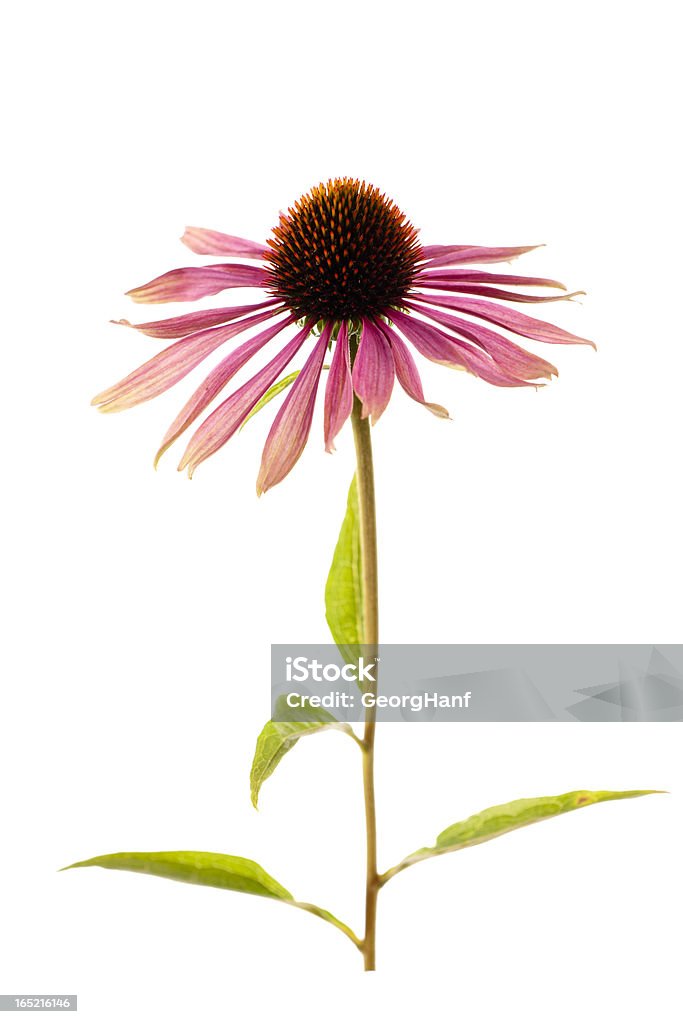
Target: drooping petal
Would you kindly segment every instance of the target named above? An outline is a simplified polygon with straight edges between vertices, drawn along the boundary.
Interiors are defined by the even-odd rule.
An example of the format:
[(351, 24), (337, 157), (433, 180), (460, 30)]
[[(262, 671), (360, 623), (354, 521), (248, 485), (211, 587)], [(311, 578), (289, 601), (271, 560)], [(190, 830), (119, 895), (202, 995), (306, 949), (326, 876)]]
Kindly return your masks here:
[(190, 440), (178, 468), (180, 470), (187, 469), (190, 477), (199, 465), (222, 447), (238, 429), (240, 425), (253, 407), (265, 393), (299, 350), (308, 336), (313, 325), (310, 319), (301, 331), (260, 371), (229, 397), (203, 421)]
[(541, 378), (550, 379), (558, 374), (556, 367), (541, 357), (522, 348), (509, 339), (478, 323), (467, 321), (445, 312), (410, 302), (406, 305), (444, 327), (455, 331), (468, 340), (473, 342), (486, 351), (498, 365), (515, 377), (527, 380), (535, 380)]
[(471, 299), (465, 296), (451, 296), (435, 294), (411, 294), (411, 299), (467, 313), (496, 324), (524, 337), (552, 344), (586, 344), (596, 348), (594, 342), (574, 335), (556, 326), (492, 302)]
[(354, 362), (352, 374), (353, 387), (362, 403), (362, 418), (370, 416), (373, 425), (377, 422), (388, 403), (392, 392), (394, 376), (394, 363), (388, 342), (377, 326), (369, 319), (363, 319), (362, 335)]
[(351, 413), (353, 404), (353, 388), (351, 378), (350, 358), (348, 336), (348, 329), (346, 321), (341, 322), (326, 385), (324, 415), (324, 435), (326, 452), (335, 451), (334, 440)]
[(295, 322), (296, 317), (292, 315), (248, 340), (232, 352), (213, 369), (194, 393), (177, 416), (165, 434), (155, 458), (155, 468), (162, 456), (175, 441), (208, 406), (238, 371), (266, 344), (288, 326)]
[(194, 227), (187, 227), (181, 241), (194, 252), (201, 255), (211, 255), (259, 259), (263, 258), (266, 250), (266, 244), (256, 242), (236, 236), (232, 236), (213, 230)]
[(302, 453), (309, 435), (320, 376), (333, 324), (329, 321), (325, 326), (318, 341), (286, 398), (273, 423), (264, 447), (257, 483), (257, 494), (260, 495), (284, 479), (291, 470)]
[(265, 273), (261, 268), (238, 264), (225, 264), (203, 267), (190, 267), (174, 269), (126, 293), (134, 302), (153, 304), (177, 301), (189, 301), (212, 295), (229, 288), (254, 287), (265, 287), (267, 282)]
[(444, 289), (448, 286), (454, 287), (460, 285), (484, 284), (523, 285), (534, 287), (547, 287), (560, 289), (566, 292), (566, 286), (560, 282), (553, 279), (494, 273), (483, 271), (456, 268), (452, 269), (427, 269), (414, 276), (416, 285), (426, 286)]
[(268, 310), (228, 326), (209, 329), (191, 334), (163, 350), (118, 383), (94, 397), (91, 404), (100, 406), (103, 412), (112, 412), (130, 408), (163, 393), (179, 381), (222, 344), (247, 329), (273, 317), (277, 312)]
[(489, 383), (504, 387), (541, 386), (519, 378), (497, 366), (491, 358), (467, 343), (447, 335), (438, 328), (392, 309), (391, 318), (419, 352), (432, 361), (446, 365), (465, 369)]
[(539, 247), (539, 245), (511, 247), (452, 246), (444, 245), (432, 245), (423, 247), (422, 254), (425, 260), (429, 260), (429, 266), (445, 266), (470, 263), (491, 263), (508, 261), (516, 258)]
[(421, 380), (417, 367), (407, 347), (399, 335), (386, 324), (382, 324), (381, 328), (390, 343), (394, 362), (397, 379), (404, 390), (412, 399), (421, 404), (438, 417), (443, 418), (450, 418), (448, 411), (443, 406), (425, 401)]
[(280, 300), (274, 298), (254, 304), (228, 308), (220, 308), (205, 310), (157, 321), (134, 324), (125, 319), (111, 322), (116, 324), (130, 327), (147, 336), (162, 339), (170, 339), (183, 337), (189, 333), (226, 323), (249, 313), (278, 304)]
[(460, 294), (471, 294), (509, 301), (525, 303), (545, 303), (571, 300), (579, 295), (585, 295), (584, 291), (577, 291), (570, 293), (564, 293), (560, 295), (542, 296), (525, 293), (518, 293), (482, 285), (459, 284), (451, 283), (427, 282), (423, 280), (419, 282), (423, 287), (430, 287), (436, 290), (454, 292)]
[[(552, 279), (493, 273), (456, 268), (448, 269), (424, 270), (414, 277), (414, 286), (442, 291), (485, 296), (507, 301), (543, 303), (569, 300), (585, 292), (578, 291), (566, 293), (566, 286), (560, 282)], [(489, 286), (500, 284), (511, 286), (524, 285), (530, 286), (562, 289), (565, 293), (561, 295), (543, 296), (509, 291)]]

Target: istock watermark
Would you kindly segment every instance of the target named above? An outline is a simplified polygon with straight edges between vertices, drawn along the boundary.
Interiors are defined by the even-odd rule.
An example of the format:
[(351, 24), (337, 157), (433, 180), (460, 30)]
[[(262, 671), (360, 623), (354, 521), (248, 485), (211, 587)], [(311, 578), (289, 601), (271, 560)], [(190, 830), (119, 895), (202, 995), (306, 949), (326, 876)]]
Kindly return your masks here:
[(362, 721), (368, 708), (374, 708), (379, 721), (407, 722), (448, 721), (492, 722), (605, 721), (683, 721), (683, 645), (383, 645), (376, 649), (364, 646), (343, 652), (331, 645), (273, 645), (271, 649), (271, 716), (274, 721), (320, 721), (321, 714), (345, 723)]
[[(470, 690), (463, 694), (446, 696), (433, 691), (420, 694), (385, 695), (366, 692), (359, 695), (358, 699), (363, 709), (407, 709), (413, 712), (419, 712), (429, 708), (468, 708), (472, 694)], [(284, 700), (286, 707), (297, 711), (310, 708), (317, 709), (356, 708), (356, 702), (353, 695), (343, 692), (335, 692), (323, 695), (288, 692), (280, 701)]]
[(375, 683), (377, 679), (377, 659), (373, 658), (368, 662), (361, 654), (357, 662), (338, 664), (329, 661), (323, 662), (303, 656), (285, 658), (287, 682), (304, 682), (310, 680), (317, 682), (337, 682), (341, 680), (360, 684)]

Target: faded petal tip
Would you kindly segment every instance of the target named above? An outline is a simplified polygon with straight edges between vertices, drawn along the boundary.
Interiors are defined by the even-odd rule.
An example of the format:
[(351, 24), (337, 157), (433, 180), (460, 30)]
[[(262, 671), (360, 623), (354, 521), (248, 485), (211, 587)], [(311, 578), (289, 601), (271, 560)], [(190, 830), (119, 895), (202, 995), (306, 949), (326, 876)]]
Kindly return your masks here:
[(266, 244), (256, 242), (236, 236), (228, 235), (217, 231), (195, 227), (187, 227), (180, 241), (196, 254), (262, 259), (266, 252)]
[(452, 421), (450, 414), (446, 408), (440, 405), (434, 403), (424, 402), (424, 407), (434, 414), (436, 417)]

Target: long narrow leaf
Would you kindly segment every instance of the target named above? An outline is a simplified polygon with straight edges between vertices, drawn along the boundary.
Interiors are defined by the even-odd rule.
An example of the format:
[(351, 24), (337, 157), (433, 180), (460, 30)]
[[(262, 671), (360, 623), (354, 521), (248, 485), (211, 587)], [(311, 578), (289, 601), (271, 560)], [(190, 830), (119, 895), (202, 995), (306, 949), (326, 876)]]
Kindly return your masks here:
[(386, 872), (381, 877), (382, 884), (404, 869), (425, 859), (456, 851), (491, 840), (517, 829), (585, 807), (602, 802), (632, 798), (662, 792), (657, 790), (618, 791), (585, 791), (581, 790), (556, 796), (522, 799), (491, 807), (460, 822), (451, 825), (438, 836), (434, 846), (420, 849)]
[(220, 853), (189, 851), (166, 851), (162, 852), (131, 852), (103, 855), (69, 865), (65, 870), (81, 867), (98, 867), (142, 873), (181, 882), (214, 887), (275, 899), (308, 912), (328, 922), (341, 931), (360, 949), (361, 943), (352, 929), (329, 912), (315, 905), (296, 901), (290, 892), (268, 874), (258, 863), (244, 858)]
[(263, 396), (245, 418), (240, 428), (241, 431), (248, 421), (260, 411), (267, 404), (295, 381), (301, 371), (296, 370), (275, 383)]
[(232, 890), (265, 897), (289, 901), (293, 900), (292, 895), (274, 879), (257, 863), (248, 859), (224, 854), (190, 851), (168, 851), (164, 852), (135, 852), (108, 854), (72, 864), (69, 868), (94, 866), (111, 869), (144, 873), (177, 881)]
[[(254, 416), (266, 405), (294, 382), (301, 371), (296, 370), (275, 383), (263, 396), (245, 418), (240, 428), (241, 431), (248, 421)], [(322, 370), (328, 370), (329, 366), (325, 365)]]
[(345, 660), (350, 663), (356, 659), (359, 647), (364, 641), (363, 594), (361, 563), (359, 508), (356, 479), (354, 475), (348, 494), (347, 507), (334, 554), (325, 589), (326, 618), (333, 638)]

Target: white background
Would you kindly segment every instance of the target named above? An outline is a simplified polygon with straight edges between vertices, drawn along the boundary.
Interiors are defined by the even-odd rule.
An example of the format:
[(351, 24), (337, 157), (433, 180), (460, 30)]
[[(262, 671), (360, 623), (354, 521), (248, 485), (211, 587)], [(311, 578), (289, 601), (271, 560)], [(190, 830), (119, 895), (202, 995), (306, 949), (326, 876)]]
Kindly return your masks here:
[(672, 3), (396, 3), (123, 3), (29, 3), (15, 6), (5, 26), (3, 257), (6, 659), (3, 675), (0, 992), (78, 992), (83, 1022), (372, 1019), (679, 1021), (681, 791), (683, 776), (678, 725), (399, 726), (382, 728), (377, 749), (381, 864), (386, 867), (460, 817), (508, 799), (580, 788), (661, 787), (673, 795), (597, 807), (413, 869), (381, 894), (377, 975), (364, 976), (352, 945), (321, 921), (265, 900), (112, 872), (56, 872), (76, 859), (123, 849), (209, 849), (255, 857), (299, 898), (317, 901), (361, 928), (363, 834), (358, 754), (342, 736), (324, 735), (300, 744), (266, 785), (258, 815), (248, 803), (248, 771), (256, 735), (268, 714), (269, 643), (327, 641), (321, 594), (352, 471), (351, 435), (346, 428), (333, 458), (323, 452), (321, 420), (295, 473), (258, 501), (253, 488), (270, 412), (257, 419), (189, 481), (174, 471), (174, 452), (155, 474), (150, 464), (157, 442), (203, 371), (143, 408), (105, 418), (89, 408), (89, 398), (161, 347), (107, 321), (138, 314), (122, 293), (171, 267), (199, 263), (177, 242), (186, 222), (263, 240), (283, 209), (320, 179), (359, 175), (388, 191), (431, 243), (548, 244), (518, 263), (516, 272), (556, 277), (589, 293), (583, 303), (545, 306), (540, 314), (598, 342), (599, 349), (534, 347), (560, 366), (560, 379), (544, 390), (504, 390), (420, 361), (427, 397), (449, 407), (454, 421), (439, 422), (397, 392), (375, 432), (385, 642), (680, 642), (680, 382), (683, 369), (677, 277), (680, 261), (677, 42)]

